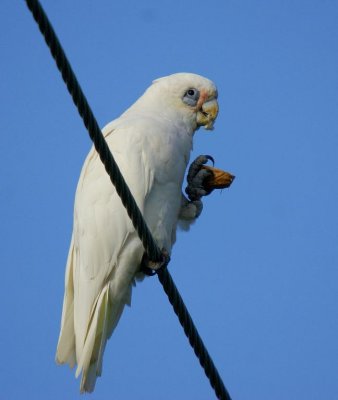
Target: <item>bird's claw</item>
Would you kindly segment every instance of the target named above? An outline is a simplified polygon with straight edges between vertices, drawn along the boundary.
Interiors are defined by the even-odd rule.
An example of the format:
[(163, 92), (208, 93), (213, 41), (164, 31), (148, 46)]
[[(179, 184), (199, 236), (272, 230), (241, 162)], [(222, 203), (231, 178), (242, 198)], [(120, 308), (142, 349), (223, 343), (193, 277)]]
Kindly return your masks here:
[(185, 190), (185, 191), (188, 196), (190, 201), (199, 201), (202, 196), (208, 195), (211, 191), (205, 189), (203, 185), (205, 179), (209, 177), (212, 173), (210, 170), (203, 168), (203, 165), (210, 161), (214, 164), (214, 159), (209, 155), (200, 155), (192, 162), (189, 168), (187, 178), (188, 185)]
[(145, 252), (144, 254), (141, 263), (141, 270), (145, 275), (152, 276), (156, 274), (161, 270), (167, 267), (168, 264), (170, 260), (170, 256), (167, 250), (163, 248), (161, 252), (162, 252), (162, 260), (158, 262), (157, 261), (153, 261), (149, 259), (147, 254)]

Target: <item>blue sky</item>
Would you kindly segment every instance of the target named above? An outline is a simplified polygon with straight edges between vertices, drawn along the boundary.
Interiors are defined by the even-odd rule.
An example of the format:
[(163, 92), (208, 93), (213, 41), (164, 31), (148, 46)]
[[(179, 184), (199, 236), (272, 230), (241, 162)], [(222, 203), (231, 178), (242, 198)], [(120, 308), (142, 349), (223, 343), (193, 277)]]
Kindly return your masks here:
[[(155, 78), (176, 72), (195, 72), (213, 79), (219, 88), (220, 114), (213, 132), (198, 131), (192, 157), (205, 153), (213, 155), (217, 166), (235, 173), (236, 179), (230, 190), (214, 193), (205, 200), (203, 214), (189, 233), (180, 233), (174, 249), (170, 270), (198, 328), (234, 400), (338, 399), (338, 211), (338, 108), (338, 3), (332, 0), (282, 1), (253, 0), (195, 1), (44, 1), (43, 3), (101, 126), (112, 120), (136, 100)], [(56, 367), (54, 360), (62, 303), (65, 265), (71, 232), (74, 192), (83, 161), (91, 145), (87, 134), (25, 3), (4, 0), (0, 17), (1, 75), (0, 82), (1, 126), (0, 165), (1, 309), (0, 347), (2, 358), (0, 399), (78, 399), (79, 384), (69, 367)], [(132, 307), (126, 311), (106, 350), (102, 377), (91, 399), (210, 399), (213, 393), (157, 280), (153, 277), (134, 289)]]

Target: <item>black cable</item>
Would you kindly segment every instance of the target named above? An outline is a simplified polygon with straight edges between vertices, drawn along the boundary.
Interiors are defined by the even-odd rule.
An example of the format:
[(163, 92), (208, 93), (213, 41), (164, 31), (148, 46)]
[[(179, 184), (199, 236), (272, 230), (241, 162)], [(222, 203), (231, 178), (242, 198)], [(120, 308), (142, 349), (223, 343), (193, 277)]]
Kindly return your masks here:
[[(42, 34), (43, 35), (65, 83), (82, 118), (89, 134), (104, 166), (123, 203), (142, 242), (149, 259), (153, 261), (163, 261), (163, 255), (154, 240), (132, 195), (114, 159), (104, 138), (92, 111), (84, 95), (75, 75), (49, 20), (38, 0), (26, 0), (27, 5), (39, 27)], [(158, 278), (162, 285), (166, 294), (176, 313), (188, 339), (204, 370), (219, 400), (232, 400), (229, 395), (215, 366), (200, 337), (188, 311), (172, 279), (166, 265), (158, 271)]]
[(172, 305), (175, 313), (177, 315), (191, 346), (192, 346), (197, 357), (209, 380), (210, 384), (214, 390), (217, 398), (221, 400), (232, 400), (214, 364), (212, 359), (207, 350), (200, 336), (177, 288), (172, 278), (167, 269), (161, 269), (158, 273), (158, 278), (162, 285), (164, 290), (168, 297), (169, 301)]

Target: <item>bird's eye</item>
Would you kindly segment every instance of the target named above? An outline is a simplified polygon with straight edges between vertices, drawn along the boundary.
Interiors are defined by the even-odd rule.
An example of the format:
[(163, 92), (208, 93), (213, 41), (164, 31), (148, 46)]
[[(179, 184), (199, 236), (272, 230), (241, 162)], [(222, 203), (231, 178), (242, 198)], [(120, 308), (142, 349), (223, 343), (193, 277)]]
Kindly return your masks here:
[(191, 106), (195, 106), (197, 104), (199, 97), (199, 92), (197, 89), (191, 88), (184, 93), (183, 100), (187, 105)]

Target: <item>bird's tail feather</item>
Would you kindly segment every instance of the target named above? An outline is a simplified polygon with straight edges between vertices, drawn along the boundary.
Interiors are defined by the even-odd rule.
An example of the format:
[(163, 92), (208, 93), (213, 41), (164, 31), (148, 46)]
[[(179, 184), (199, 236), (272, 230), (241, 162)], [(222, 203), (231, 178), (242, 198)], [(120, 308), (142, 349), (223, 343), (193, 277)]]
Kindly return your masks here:
[(67, 262), (65, 284), (65, 293), (64, 297), (60, 332), (56, 354), (56, 363), (61, 364), (68, 363), (72, 369), (76, 362), (75, 346), (74, 323), (74, 309), (73, 305), (74, 301), (73, 278), (73, 267), (76, 262), (76, 256), (73, 245), (73, 236), (72, 238)]
[(81, 393), (94, 391), (96, 378), (102, 374), (102, 367), (103, 355), (106, 343), (117, 324), (121, 315), (125, 304), (125, 300), (113, 301), (110, 288), (110, 283), (107, 283), (95, 302), (95, 307), (93, 311), (81, 356), (78, 362), (76, 373), (76, 377), (78, 377), (82, 370), (82, 376), (80, 388)]

